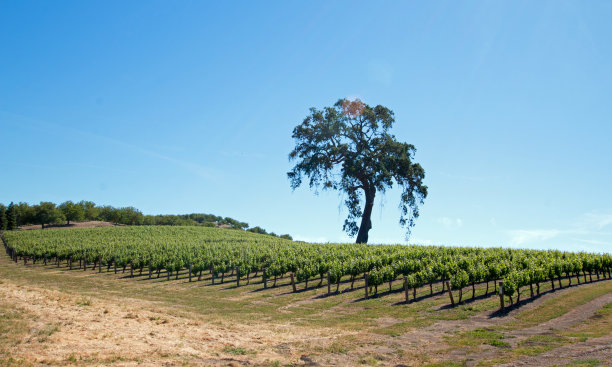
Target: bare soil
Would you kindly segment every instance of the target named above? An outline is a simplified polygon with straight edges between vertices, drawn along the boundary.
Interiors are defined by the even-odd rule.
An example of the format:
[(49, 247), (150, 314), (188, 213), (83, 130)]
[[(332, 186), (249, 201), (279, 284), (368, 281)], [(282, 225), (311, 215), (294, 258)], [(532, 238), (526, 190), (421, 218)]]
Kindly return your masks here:
[[(53, 224), (45, 225), (45, 228), (89, 228), (102, 227), (121, 226), (121, 224), (114, 224), (109, 222), (101, 221), (84, 221), (82, 222), (73, 222), (69, 224)], [(41, 225), (24, 225), (18, 227), (18, 230), (24, 230), (41, 229)]]

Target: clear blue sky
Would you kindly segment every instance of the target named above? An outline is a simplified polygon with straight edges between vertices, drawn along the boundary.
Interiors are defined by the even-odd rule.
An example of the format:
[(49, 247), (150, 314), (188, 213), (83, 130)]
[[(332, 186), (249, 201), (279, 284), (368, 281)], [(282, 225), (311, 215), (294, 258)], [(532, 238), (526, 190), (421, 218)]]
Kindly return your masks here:
[[(0, 7), (0, 203), (83, 200), (116, 206), (135, 206), (147, 214), (203, 212), (233, 217), (299, 239), (321, 241), (349, 241), (341, 230), (346, 213), (336, 192), (315, 195), (305, 187), (292, 192), (285, 173), (292, 167), (287, 157), (293, 146), (291, 131), (307, 115), (309, 107), (325, 107), (344, 97), (358, 97), (370, 105), (383, 104), (396, 112), (395, 136), (418, 147), (416, 158), (425, 169), (429, 193), (409, 242), (455, 245), (501, 246), (599, 251), (612, 251), (612, 1), (363, 2), (353, 1), (272, 2), (138, 1), (0, 1)], [(405, 243), (404, 230), (399, 227), (398, 191), (389, 191), (375, 206), (370, 242)]]

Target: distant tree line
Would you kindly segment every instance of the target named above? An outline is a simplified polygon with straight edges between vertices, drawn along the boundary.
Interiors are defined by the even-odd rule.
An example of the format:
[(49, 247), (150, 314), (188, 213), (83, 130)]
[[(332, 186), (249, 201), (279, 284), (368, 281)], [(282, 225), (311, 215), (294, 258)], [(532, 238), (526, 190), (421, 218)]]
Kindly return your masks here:
[(260, 227), (249, 228), (248, 223), (239, 221), (229, 217), (223, 217), (210, 214), (201, 214), (197, 213), (176, 215), (145, 215), (135, 207), (127, 207), (117, 208), (106, 205), (101, 207), (90, 201), (83, 201), (77, 202), (67, 201), (57, 205), (51, 202), (40, 202), (37, 206), (22, 202), (16, 204), (12, 202), (7, 206), (0, 203), (0, 230), (14, 230), (23, 225), (41, 225), (41, 228), (54, 224), (88, 221), (103, 221), (116, 224), (133, 225), (150, 225), (195, 226), (220, 227), (241, 230), (246, 230), (251, 232), (279, 237), (292, 240), (291, 236), (287, 234), (279, 236), (272, 232), (268, 232)]

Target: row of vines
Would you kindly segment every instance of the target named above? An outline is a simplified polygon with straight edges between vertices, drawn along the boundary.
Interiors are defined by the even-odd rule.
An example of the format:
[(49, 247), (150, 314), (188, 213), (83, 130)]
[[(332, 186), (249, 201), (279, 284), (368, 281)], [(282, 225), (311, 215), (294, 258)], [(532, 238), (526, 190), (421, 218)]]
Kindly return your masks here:
[(330, 294), (334, 285), (337, 293), (341, 282), (348, 282), (352, 290), (357, 279), (365, 280), (365, 297), (378, 294), (378, 286), (388, 283), (390, 291), (395, 280), (402, 280), (407, 302), (411, 292), (414, 301), (417, 288), (428, 285), (433, 294), (432, 284), (442, 282), (442, 291), (448, 291), (452, 305), (462, 302), (464, 289), (471, 289), (474, 298), (476, 284), (486, 283), (485, 295), (489, 295), (489, 282), (493, 283), (492, 291), (499, 294), (502, 308), (506, 297), (511, 303), (520, 302), (520, 287), (529, 287), (531, 296), (539, 295), (541, 283), (550, 282), (551, 289), (562, 287), (561, 278), (578, 284), (611, 277), (612, 259), (611, 254), (576, 253), (557, 251), (519, 250), (514, 249), (389, 245), (332, 244), (309, 244), (241, 231), (194, 227), (157, 227), (115, 227), (61, 230), (40, 230), (5, 232), (3, 240), (7, 253), (15, 260), (63, 263), (72, 268), (79, 261), (79, 268), (103, 271), (124, 271), (129, 268), (130, 273), (159, 278), (162, 273), (169, 280), (178, 278), (180, 272), (187, 271), (190, 281), (201, 281), (203, 272), (210, 274), (213, 284), (218, 278), (222, 283), (227, 275), (234, 275), (238, 286), (243, 278), (248, 282), (259, 275), (263, 287), (276, 286), (277, 279), (290, 277), (294, 292), (302, 282), (307, 289), (309, 280), (319, 280), (319, 287), (326, 281)]

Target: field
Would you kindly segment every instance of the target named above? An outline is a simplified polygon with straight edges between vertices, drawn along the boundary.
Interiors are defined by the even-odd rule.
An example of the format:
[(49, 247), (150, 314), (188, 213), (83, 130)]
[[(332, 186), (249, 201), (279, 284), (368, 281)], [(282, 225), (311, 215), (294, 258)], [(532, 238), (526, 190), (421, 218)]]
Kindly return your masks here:
[[(469, 270), (476, 261), (444, 276), (444, 270), (434, 270), (436, 261), (424, 261), (428, 266), (393, 275), (390, 292), (386, 281), (374, 281), (373, 274), (386, 267), (402, 270), (414, 252), (428, 257), (445, 249), (395, 246), (341, 247), (298, 244), (270, 237), (222, 229), (141, 228), (123, 227), (119, 228), (36, 230), (5, 234), (8, 243), (20, 251), (0, 256), (0, 357), (4, 365), (262, 365), (343, 365), (420, 366), (553, 365), (586, 366), (610, 365), (612, 337), (612, 289), (605, 256), (494, 250), (453, 250), (462, 257), (476, 256), (489, 269), (486, 254), (512, 253), (513, 264), (523, 258), (564, 259), (558, 265), (561, 277), (554, 273), (537, 283), (540, 295), (531, 296), (531, 290), (524, 278), (514, 282), (522, 296), (501, 312), (500, 301), (486, 275), (478, 279)], [(154, 253), (151, 247), (126, 254), (120, 245), (127, 235), (135, 245), (134, 236), (142, 238), (142, 246), (156, 242), (139, 231), (152, 231), (166, 252), (169, 238), (183, 238), (182, 245), (193, 242), (195, 247), (212, 249), (211, 264), (203, 256), (178, 263), (165, 252), (159, 265), (151, 258), (134, 257), (134, 253)], [(334, 265), (304, 273), (303, 269), (312, 267), (311, 255), (322, 257), (327, 265), (330, 253), (344, 264), (343, 251), (354, 250), (398, 255), (352, 276), (343, 264), (337, 280), (333, 276)], [(275, 272), (268, 271), (279, 261), (257, 262), (260, 255), (281, 254), (280, 259), (291, 260), (283, 248), (300, 248), (300, 264)], [(577, 258), (602, 267), (595, 271), (562, 273)], [(500, 281), (541, 267), (539, 263), (520, 268), (510, 267)], [(241, 249), (225, 253), (226, 268), (216, 261), (218, 248)], [(446, 280), (453, 289), (456, 305), (451, 305)], [(373, 288), (365, 298), (366, 272)], [(426, 279), (421, 274), (430, 270), (437, 275)], [(467, 282), (457, 280), (461, 271), (466, 272)], [(25, 247), (47, 250), (26, 253)], [(65, 253), (63, 244), (76, 240)], [(102, 233), (103, 243), (91, 240)], [(183, 254), (191, 254), (189, 244)], [(113, 248), (111, 252), (93, 250)], [(236, 273), (241, 274), (239, 287)]]

